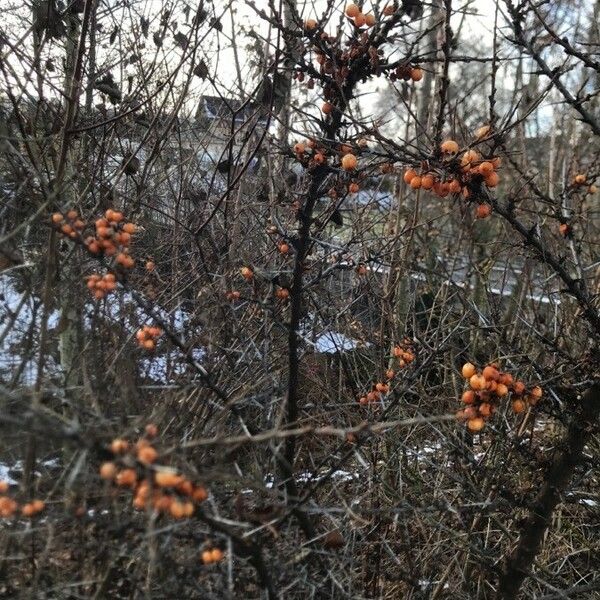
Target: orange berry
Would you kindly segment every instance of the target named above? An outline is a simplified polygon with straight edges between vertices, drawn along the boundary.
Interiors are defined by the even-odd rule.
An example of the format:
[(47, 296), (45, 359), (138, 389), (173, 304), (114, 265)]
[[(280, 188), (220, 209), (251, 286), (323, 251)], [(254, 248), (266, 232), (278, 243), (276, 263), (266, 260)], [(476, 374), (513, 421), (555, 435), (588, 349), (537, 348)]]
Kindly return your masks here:
[(433, 176), (429, 175), (424, 175), (421, 179), (421, 187), (424, 189), (428, 190), (432, 188), (434, 184), (434, 180)]
[(177, 491), (182, 494), (188, 496), (192, 496), (194, 489), (193, 484), (189, 480), (184, 478), (176, 487)]
[(9, 485), (7, 481), (0, 481), (0, 494), (5, 494), (9, 489)]
[(96, 230), (97, 235), (102, 238), (108, 238), (112, 236), (113, 232), (112, 228), (106, 227), (97, 227)]
[(357, 165), (357, 159), (355, 155), (351, 153), (343, 155), (341, 163), (343, 169), (347, 171), (354, 170)]
[(542, 388), (540, 386), (536, 386), (531, 390), (530, 395), (537, 400), (541, 399), (543, 392)]
[(365, 25), (366, 23), (366, 18), (364, 14), (359, 12), (354, 18), (354, 23), (356, 27), (361, 27)]
[(503, 397), (507, 395), (509, 391), (507, 386), (505, 384), (499, 383), (496, 388), (495, 392), (498, 397)]
[(316, 20), (312, 19), (307, 19), (304, 24), (305, 30), (310, 31), (316, 30), (317, 24)]
[(393, 379), (395, 377), (395, 373), (393, 369), (387, 369), (385, 373), (386, 378), (389, 380)]
[(375, 402), (379, 400), (380, 398), (380, 393), (377, 391), (369, 391), (366, 396), (368, 401), (371, 402)]
[(466, 404), (473, 404), (474, 401), (476, 396), (475, 397), (475, 392), (471, 390), (467, 390), (463, 392), (462, 397), (462, 401)]
[(192, 494), (192, 496), (193, 500), (200, 503), (204, 501), (208, 498), (208, 493), (206, 489), (202, 486), (196, 486)]
[(204, 564), (210, 564), (213, 562), (212, 555), (212, 551), (210, 550), (204, 550), (201, 554), (201, 559)]
[(457, 143), (453, 140), (447, 140), (441, 143), (441, 150), (443, 153), (450, 154), (455, 154), (459, 151), (459, 147)]
[(294, 145), (294, 152), (297, 154), (304, 154), (305, 150), (305, 146), (303, 143), (299, 142)]
[(327, 115), (331, 113), (333, 109), (333, 105), (329, 102), (324, 102), (322, 105), (321, 110), (323, 113)]
[(586, 175), (584, 174), (576, 174), (573, 180), (575, 184), (580, 185), (582, 185), (586, 183)]
[(116, 465), (112, 462), (104, 462), (101, 466), (99, 472), (101, 478), (108, 481), (112, 481), (115, 477), (117, 473), (117, 469)]
[(476, 211), (476, 216), (478, 219), (482, 219), (486, 218), (490, 215), (492, 211), (492, 207), (488, 204), (484, 203), (477, 206)]
[(413, 178), (417, 176), (417, 172), (414, 169), (410, 168), (405, 171), (405, 172), (403, 176), (403, 179), (406, 184), (410, 184)]
[(136, 225), (133, 223), (128, 222), (123, 225), (122, 229), (125, 233), (132, 234), (136, 233), (137, 229)]
[(180, 484), (183, 480), (182, 476), (173, 471), (157, 471), (155, 474), (155, 482), (158, 487), (175, 487)]
[(479, 173), (484, 176), (488, 176), (490, 174), (494, 171), (494, 168), (492, 163), (488, 161), (484, 161), (479, 165), (478, 170)]
[(472, 406), (466, 406), (468, 407), (464, 408), (463, 413), (464, 418), (469, 419), (476, 418), (478, 414), (478, 411), (476, 407)]
[(511, 374), (507, 373), (502, 373), (499, 378), (498, 382), (501, 383), (505, 384), (509, 388), (513, 386), (513, 378)]
[(318, 152), (314, 155), (313, 160), (316, 164), (323, 164), (325, 161), (325, 157), (322, 153)]
[(35, 515), (35, 511), (33, 506), (30, 502), (26, 504), (21, 507), (21, 512), (24, 517), (30, 518), (34, 516)]
[(379, 392), (383, 393), (387, 393), (389, 390), (389, 385), (380, 382), (376, 384), (375, 389)]
[(461, 159), (461, 165), (470, 167), (473, 163), (477, 162), (481, 159), (481, 155), (475, 150), (471, 149), (466, 151), (463, 155)]
[(355, 194), (353, 193), (357, 193), (360, 189), (360, 187), (358, 183), (353, 182), (349, 184), (348, 189), (349, 192)]
[(486, 385), (486, 381), (485, 380), (481, 375), (475, 374), (469, 379), (469, 383), (472, 389), (477, 391), (485, 389)]
[(143, 510), (145, 509), (147, 504), (147, 500), (144, 496), (138, 495), (136, 495), (133, 499), (132, 503), (134, 508), (137, 510)]
[(487, 380), (492, 380), (497, 381), (500, 375), (498, 371), (495, 367), (489, 365), (484, 368), (482, 373), (483, 377)]
[(54, 224), (58, 224), (62, 222), (63, 220), (63, 216), (62, 214), (57, 212), (52, 215), (51, 219)]
[(466, 379), (470, 379), (476, 372), (476, 367), (472, 363), (468, 362), (463, 365), (461, 372), (462, 372), (462, 376)]
[(516, 381), (514, 384), (513, 388), (513, 392), (517, 395), (521, 395), (524, 393), (525, 389), (525, 384), (521, 381)]
[(371, 27), (375, 25), (376, 21), (374, 14), (370, 13), (368, 13), (365, 17), (366, 25), (369, 27)]
[(526, 406), (522, 399), (517, 399), (512, 402), (512, 408), (514, 412), (514, 413), (518, 414), (524, 412)]
[(147, 465), (155, 462), (158, 457), (158, 453), (154, 447), (150, 446), (143, 446), (138, 450), (137, 457), (140, 462)]
[(118, 242), (123, 245), (126, 246), (130, 244), (131, 238), (131, 234), (128, 233), (124, 231), (118, 233), (116, 237)]
[(4, 496), (0, 496), (0, 517), (4, 518), (8, 518), (13, 516), (16, 511), (18, 507), (18, 503), (11, 498)]
[(142, 342), (142, 346), (145, 350), (152, 351), (156, 348), (156, 342), (152, 339), (147, 339)]
[(489, 417), (491, 414), (491, 405), (488, 403), (481, 403), (479, 407), (479, 415), (485, 418)]
[(491, 187), (492, 188), (497, 186), (499, 182), (499, 177), (497, 173), (496, 172), (492, 172), (485, 176), (484, 181), (487, 187)]
[(281, 254), (286, 254), (289, 252), (290, 248), (290, 247), (287, 243), (283, 242), (282, 242), (278, 245), (278, 249)]
[(117, 473), (115, 478), (115, 482), (118, 486), (123, 487), (134, 487), (137, 482), (137, 475), (134, 469), (128, 468)]
[(345, 9), (345, 13), (347, 17), (352, 18), (356, 17), (360, 12), (360, 8), (355, 4), (351, 3), (347, 5)]
[(418, 189), (421, 187), (422, 183), (422, 179), (421, 177), (417, 175), (411, 179), (410, 184), (409, 184), (412, 189)]
[(410, 77), (413, 81), (417, 82), (421, 80), (423, 77), (423, 70), (417, 67), (413, 67), (410, 71)]
[(248, 267), (242, 267), (240, 270), (241, 275), (247, 280), (251, 280), (254, 276), (253, 270)]
[(214, 548), (211, 552), (212, 563), (213, 562), (218, 562), (222, 560), (224, 556), (224, 552), (220, 549), (218, 548)]
[(452, 179), (449, 183), (449, 191), (452, 193), (459, 193), (461, 190), (461, 186), (460, 182), (456, 179)]
[(470, 431), (475, 432), (481, 431), (485, 425), (484, 419), (480, 417), (476, 417), (476, 418), (469, 419), (467, 422), (467, 426)]
[(129, 443), (123, 439), (116, 438), (111, 442), (110, 449), (113, 454), (123, 454), (128, 451), (129, 447)]
[(150, 260), (146, 262), (145, 266), (146, 270), (150, 272), (154, 271), (155, 267), (155, 263), (152, 261)]
[(170, 515), (177, 519), (185, 518), (185, 510), (184, 503), (177, 500), (173, 500), (170, 505), (169, 509)]
[(286, 288), (278, 288), (276, 291), (276, 297), (279, 299), (283, 300), (287, 300), (289, 297), (289, 290)]

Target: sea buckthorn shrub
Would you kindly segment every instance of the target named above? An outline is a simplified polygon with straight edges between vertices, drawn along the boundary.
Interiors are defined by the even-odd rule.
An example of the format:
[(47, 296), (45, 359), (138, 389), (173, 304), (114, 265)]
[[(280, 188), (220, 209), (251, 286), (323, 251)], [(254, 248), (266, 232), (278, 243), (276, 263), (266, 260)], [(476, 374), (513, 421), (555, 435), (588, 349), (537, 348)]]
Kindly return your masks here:
[(593, 517), (599, 484), (593, 467), (598, 445), (589, 393), (597, 388), (599, 327), (597, 266), (599, 153), (593, 8), (585, 4), (428, 4), (417, 1), (231, 2), (30, 3), (7, 2), (0, 59), (0, 333), (0, 537), (4, 596), (279, 598), (505, 598), (594, 597), (597, 574)]

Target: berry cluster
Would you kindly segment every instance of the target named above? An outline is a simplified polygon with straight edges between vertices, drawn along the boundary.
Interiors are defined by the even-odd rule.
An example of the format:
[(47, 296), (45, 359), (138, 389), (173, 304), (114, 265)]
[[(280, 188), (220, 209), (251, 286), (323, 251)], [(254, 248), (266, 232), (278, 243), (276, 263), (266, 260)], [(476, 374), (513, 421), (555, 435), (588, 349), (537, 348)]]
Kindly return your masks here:
[(85, 242), (88, 249), (92, 254), (97, 254), (101, 253), (107, 256), (117, 255), (115, 259), (116, 263), (127, 269), (132, 268), (135, 263), (134, 259), (129, 255), (129, 246), (132, 240), (132, 236), (137, 230), (136, 224), (128, 222), (123, 223), (123, 213), (109, 209), (105, 213), (105, 217), (97, 219), (94, 224), (96, 235), (86, 238)]
[[(327, 164), (330, 156), (337, 155), (340, 157), (340, 165), (343, 170), (349, 172), (354, 171), (357, 167), (358, 163), (357, 154), (368, 147), (368, 141), (362, 137), (354, 144), (348, 142), (336, 145), (330, 148), (322, 144), (313, 139), (295, 143), (293, 147), (293, 151), (296, 159), (302, 163), (304, 167), (309, 167), (317, 165)], [(322, 108), (323, 112), (329, 114), (329, 103), (325, 103)]]
[[(368, 147), (368, 141), (362, 137), (354, 143), (347, 142), (328, 148), (324, 145), (320, 145), (313, 139), (302, 142), (298, 142), (292, 147), (296, 158), (306, 169), (319, 165), (327, 164), (330, 157), (338, 156), (341, 169), (333, 185), (328, 191), (328, 196), (333, 199), (337, 198), (345, 193), (356, 194), (360, 189), (360, 180), (364, 178), (363, 173), (357, 173), (358, 163), (357, 155)], [(323, 107), (324, 113), (329, 110), (327, 102)]]
[(113, 273), (109, 272), (103, 275), (95, 274), (90, 275), (87, 279), (87, 286), (93, 295), (95, 299), (100, 300), (115, 290), (117, 286), (116, 277)]
[(415, 353), (412, 341), (406, 337), (401, 343), (396, 345), (393, 349), (393, 356), (398, 359), (397, 363), (399, 368), (403, 368), (414, 361), (415, 357)]
[(74, 239), (78, 237), (85, 227), (85, 222), (81, 220), (77, 211), (71, 208), (64, 216), (62, 213), (57, 212), (52, 215), (51, 220), (54, 226), (59, 228), (59, 231), (64, 235)]
[[(388, 382), (394, 379), (396, 373), (392, 368), (388, 368), (385, 372), (384, 377), (387, 382), (379, 381), (374, 384), (372, 390), (365, 395), (359, 398), (359, 404), (366, 405), (380, 401), (382, 396), (389, 393), (390, 387)], [(392, 354), (393, 358), (397, 359), (397, 364), (400, 369), (405, 367), (415, 359), (414, 349), (410, 340), (404, 339), (401, 344), (396, 345), (393, 349)]]
[[(10, 518), (19, 512), (19, 504), (14, 499), (7, 495), (6, 495), (9, 490), (9, 484), (5, 481), (0, 481), (0, 518)], [(45, 504), (42, 500), (36, 499), (32, 501), (24, 504), (20, 508), (20, 512), (23, 517), (31, 518), (41, 513), (45, 508)]]
[[(201, 485), (195, 484), (175, 470), (167, 467), (160, 467), (155, 464), (159, 458), (159, 453), (149, 440), (157, 435), (157, 427), (150, 423), (146, 428), (146, 435), (133, 445), (126, 440), (118, 438), (113, 440), (110, 445), (110, 450), (121, 465), (119, 467), (116, 462), (105, 462), (100, 467), (99, 473), (101, 478), (121, 488), (130, 488), (133, 492), (132, 504), (136, 510), (146, 510), (151, 508), (158, 513), (167, 514), (176, 519), (190, 518), (194, 513), (197, 506), (208, 498), (208, 491)], [(139, 476), (143, 471), (143, 477)]]
[(416, 82), (420, 81), (423, 77), (423, 70), (415, 65), (406, 64), (398, 66), (395, 71), (390, 74), (390, 80), (395, 81), (400, 79), (406, 81), (412, 81)]
[(596, 193), (598, 191), (598, 187), (594, 183), (589, 181), (586, 174), (579, 173), (573, 176), (573, 186), (578, 187), (582, 187), (587, 186), (586, 192), (592, 194)]
[[(73, 209), (64, 214), (57, 212), (52, 215), (51, 222), (62, 234), (74, 240), (78, 239), (83, 243), (90, 254), (98, 256), (114, 257), (114, 263), (125, 269), (131, 269), (136, 261), (129, 255), (129, 247), (131, 243), (133, 234), (137, 232), (137, 226), (133, 223), (124, 221), (124, 216), (122, 212), (111, 209), (106, 210), (105, 215), (94, 222), (93, 226), (95, 235), (89, 235), (84, 238), (84, 231), (88, 225), (79, 216), (77, 211)], [(93, 274), (87, 278), (87, 287), (98, 301), (116, 289), (117, 282), (114, 274), (109, 272), (103, 275)], [(148, 261), (146, 267), (149, 272), (155, 268), (153, 261)]]
[(136, 332), (136, 338), (138, 345), (146, 350), (153, 351), (156, 347), (156, 341), (162, 334), (162, 330), (158, 327), (145, 325)]
[(203, 563), (207, 565), (216, 563), (221, 561), (224, 557), (224, 553), (221, 549), (217, 548), (209, 548), (201, 552), (201, 559)]
[(331, 35), (323, 30), (323, 24), (313, 19), (309, 19), (304, 22), (304, 34), (311, 41), (307, 50), (312, 51), (316, 65), (312, 62), (312, 58), (302, 61), (295, 74), (296, 80), (303, 82), (306, 74), (311, 75), (306, 85), (310, 89), (314, 88), (316, 78), (322, 83), (324, 101), (322, 111), (326, 118), (336, 118), (346, 105), (347, 99), (343, 90), (351, 75), (360, 72), (361, 79), (366, 79), (375, 74), (380, 74), (383, 70), (393, 78), (404, 78), (408, 73), (408, 78), (418, 82), (424, 74), (417, 66), (410, 66), (409, 58), (403, 61), (403, 66), (398, 67), (392, 73), (382, 46), (381, 30), (388, 32), (401, 22), (394, 6), (390, 5), (385, 7), (379, 19), (372, 13), (362, 13), (362, 7), (352, 2), (346, 6), (345, 13), (350, 27), (348, 39), (344, 40), (339, 35)]
[(528, 405), (535, 406), (542, 397), (542, 387), (535, 386), (528, 390), (522, 381), (515, 381), (510, 373), (501, 372), (497, 364), (487, 365), (480, 373), (471, 362), (463, 364), (462, 375), (468, 382), (469, 389), (465, 390), (462, 396), (462, 402), (466, 405), (464, 409), (458, 411), (457, 418), (466, 420), (468, 429), (473, 432), (481, 431), (485, 425), (485, 421), (495, 413), (500, 399), (510, 396), (514, 413), (518, 414), (523, 412)]
[[(418, 170), (414, 168), (408, 168), (404, 174), (404, 182), (415, 190), (419, 189), (430, 190), (439, 197), (445, 197), (450, 194), (461, 195), (466, 199), (476, 195), (482, 184), (488, 188), (495, 188), (499, 182), (498, 170), (500, 166), (500, 158), (496, 156), (485, 156), (475, 149), (461, 149), (456, 141), (449, 139), (440, 144), (441, 161), (437, 169), (429, 165)], [(490, 204), (482, 203), (477, 206), (476, 213), (477, 218), (484, 218), (490, 215), (492, 210)], [(476, 130), (476, 141), (482, 141), (489, 137), (491, 131), (488, 125)]]

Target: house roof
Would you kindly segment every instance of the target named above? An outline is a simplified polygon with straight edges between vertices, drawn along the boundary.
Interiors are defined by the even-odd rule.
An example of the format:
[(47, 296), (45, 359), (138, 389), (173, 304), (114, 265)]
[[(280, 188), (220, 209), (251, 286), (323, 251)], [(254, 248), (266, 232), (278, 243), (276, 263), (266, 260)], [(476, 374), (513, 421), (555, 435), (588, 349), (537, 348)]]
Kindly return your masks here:
[(196, 118), (207, 118), (211, 120), (218, 119), (229, 119), (234, 118), (236, 123), (243, 123), (247, 121), (252, 117), (259, 113), (259, 124), (266, 125), (267, 121), (267, 117), (261, 110), (260, 106), (254, 103), (248, 102), (243, 102), (239, 99), (227, 98), (216, 96), (203, 95), (200, 100)]

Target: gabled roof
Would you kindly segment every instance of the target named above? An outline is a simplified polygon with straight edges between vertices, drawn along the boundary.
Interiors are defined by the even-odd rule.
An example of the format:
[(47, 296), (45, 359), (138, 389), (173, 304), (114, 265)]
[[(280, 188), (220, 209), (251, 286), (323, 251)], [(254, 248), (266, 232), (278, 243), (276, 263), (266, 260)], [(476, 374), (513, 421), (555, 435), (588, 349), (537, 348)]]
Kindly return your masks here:
[(254, 103), (248, 102), (243, 102), (239, 99), (225, 98), (218, 96), (211, 96), (205, 95), (201, 97), (196, 117), (198, 119), (207, 118), (211, 120), (220, 119), (228, 120), (234, 118), (236, 123), (242, 124), (260, 112), (258, 122), (262, 125), (266, 125), (267, 121), (266, 115), (262, 112), (260, 106)]

